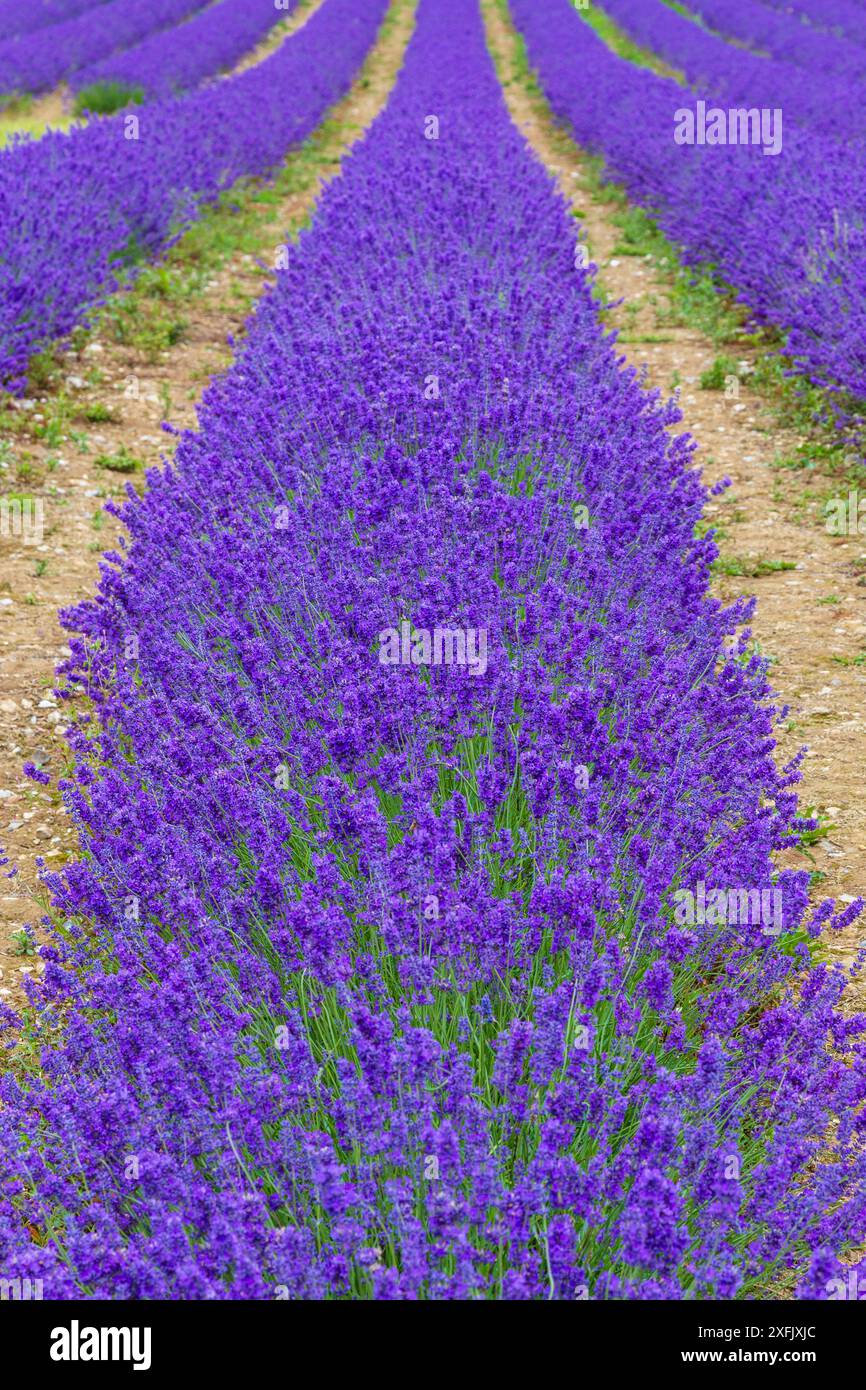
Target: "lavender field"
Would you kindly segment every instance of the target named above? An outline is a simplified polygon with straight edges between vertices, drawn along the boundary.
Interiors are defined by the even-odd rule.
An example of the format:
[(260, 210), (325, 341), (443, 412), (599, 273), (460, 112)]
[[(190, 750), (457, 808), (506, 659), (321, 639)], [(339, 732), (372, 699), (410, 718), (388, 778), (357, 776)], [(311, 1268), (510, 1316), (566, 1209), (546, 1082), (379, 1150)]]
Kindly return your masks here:
[(550, 1301), (754, 1306), (816, 1304), (866, 1299), (866, 803), (860, 770), (866, 725), (866, 453), (866, 5), (857, 0), (232, 0), (0, 0), (0, 860), (0, 1301)]

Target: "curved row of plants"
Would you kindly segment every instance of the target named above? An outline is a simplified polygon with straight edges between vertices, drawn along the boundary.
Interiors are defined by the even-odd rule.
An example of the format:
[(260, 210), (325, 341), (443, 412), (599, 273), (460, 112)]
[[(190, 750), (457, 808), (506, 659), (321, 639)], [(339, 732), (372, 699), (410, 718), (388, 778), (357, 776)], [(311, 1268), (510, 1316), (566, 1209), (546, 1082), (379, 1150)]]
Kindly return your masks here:
[(297, 7), (297, 0), (287, 0), (277, 9), (273, 0), (219, 0), (191, 18), (182, 26), (152, 34), (121, 52), (104, 55), (76, 71), (71, 78), (71, 85), (84, 101), (89, 90), (112, 87), (123, 93), (135, 93), (145, 100), (193, 89), (206, 79), (230, 68), (245, 56)]
[(116, 50), (128, 47), (155, 31), (173, 27), (189, 15), (203, 8), (208, 0), (110, 0), (54, 25), (49, 29), (38, 28), (0, 42), (0, 92), (45, 92), (81, 67)]

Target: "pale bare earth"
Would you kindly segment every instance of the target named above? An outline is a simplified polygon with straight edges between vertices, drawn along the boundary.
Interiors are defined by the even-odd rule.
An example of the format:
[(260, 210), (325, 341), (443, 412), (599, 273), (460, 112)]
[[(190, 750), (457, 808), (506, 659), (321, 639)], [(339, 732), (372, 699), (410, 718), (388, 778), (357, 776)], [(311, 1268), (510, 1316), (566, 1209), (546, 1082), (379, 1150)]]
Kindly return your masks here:
[[(239, 254), (227, 262), (190, 306), (183, 338), (155, 361), (103, 334), (91, 335), (80, 353), (66, 353), (59, 382), (28, 400), (0, 399), (0, 499), (25, 495), (43, 504), (44, 532), (40, 541), (34, 531), (0, 535), (0, 844), (19, 871), (15, 880), (0, 879), (0, 1001), (22, 1003), (22, 979), (41, 967), (18, 932), (41, 917), (36, 857), (54, 869), (75, 853), (75, 836), (56, 792), (21, 775), (22, 763), (31, 758), (57, 778), (67, 760), (62, 706), (52, 694), (55, 666), (68, 649), (57, 612), (94, 594), (100, 553), (116, 544), (117, 525), (102, 510), (108, 496), (122, 497), (127, 477), (96, 466), (96, 458), (126, 451), (148, 467), (159, 465), (171, 442), (160, 426), (164, 419), (181, 428), (195, 427), (197, 403), (211, 376), (227, 368), (231, 355), (225, 339), (241, 334), (252, 303), (269, 282), (250, 254)], [(316, 176), (303, 191), (273, 206), (271, 219), (273, 248), (295, 235), (311, 215), (322, 187), (339, 172), (340, 162), (386, 103), (414, 23), (415, 0), (395, 0), (373, 52), (348, 96), (333, 109), (319, 144)], [(69, 399), (71, 416), (58, 443), (37, 438), (33, 428), (49, 422), (61, 393)], [(109, 407), (115, 419), (88, 424), (83, 412), (96, 405)]]
[(74, 120), (71, 99), (65, 85), (37, 98), (12, 103), (6, 110), (0, 111), (0, 147), (8, 143), (17, 134), (40, 136), (50, 129), (68, 129)]
[[(647, 259), (614, 253), (623, 233), (611, 221), (609, 205), (593, 200), (587, 160), (580, 150), (552, 121), (546, 104), (528, 89), (515, 64), (514, 34), (494, 0), (482, 0), (490, 45), (498, 63), (511, 116), (580, 216), (605, 296), (625, 301), (608, 319), (622, 333), (621, 349), (631, 363), (646, 371), (647, 385), (669, 393), (679, 381), (683, 425), (700, 443), (698, 461), (709, 484), (729, 476), (733, 487), (707, 507), (707, 516), (727, 533), (719, 542), (722, 553), (748, 562), (781, 561), (796, 567), (753, 578), (720, 576), (715, 591), (726, 601), (743, 592), (758, 594), (758, 607), (751, 629), (764, 654), (773, 657), (772, 679), (781, 701), (790, 707), (790, 723), (780, 737), (780, 763), (808, 743), (800, 794), (803, 807), (817, 808), (827, 819), (826, 832), (809, 853), (789, 852), (778, 862), (826, 874), (814, 894), (846, 904), (866, 891), (866, 800), (859, 766), (866, 734), (866, 664), (852, 665), (866, 650), (866, 538), (829, 536), (820, 504), (805, 493), (802, 475), (773, 467), (774, 458), (790, 456), (802, 438), (774, 426), (771, 403), (748, 388), (756, 353), (738, 349), (739, 399), (726, 399), (723, 391), (699, 389), (699, 377), (723, 350), (692, 328), (670, 327), (665, 321), (669, 282)], [(866, 915), (830, 944), (847, 966), (866, 942)], [(866, 1005), (866, 984), (862, 978), (848, 988), (851, 1007)], [(846, 495), (847, 488), (824, 479), (823, 490)], [(665, 339), (660, 342), (629, 341), (644, 336)], [(820, 492), (813, 474), (807, 480)]]

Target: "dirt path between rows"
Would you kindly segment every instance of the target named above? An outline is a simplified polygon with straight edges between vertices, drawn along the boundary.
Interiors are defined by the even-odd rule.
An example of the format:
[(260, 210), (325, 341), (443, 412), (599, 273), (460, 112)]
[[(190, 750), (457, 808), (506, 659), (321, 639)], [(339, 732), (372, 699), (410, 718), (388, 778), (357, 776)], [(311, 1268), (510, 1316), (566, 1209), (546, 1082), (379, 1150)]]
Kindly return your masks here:
[(0, 146), (6, 144), (17, 134), (40, 136), (49, 129), (66, 129), (74, 120), (71, 97), (65, 84), (39, 97), (12, 100), (0, 113)]
[[(103, 510), (106, 498), (122, 496), (128, 478), (96, 461), (132, 456), (146, 467), (157, 466), (170, 445), (160, 426), (165, 418), (178, 428), (195, 427), (197, 403), (211, 376), (229, 366), (228, 335), (240, 336), (253, 303), (269, 281), (250, 253), (236, 253), (227, 260), (189, 307), (182, 339), (158, 357), (95, 335), (62, 359), (60, 381), (29, 399), (0, 403), (0, 501), (31, 500), (29, 532), (22, 519), (15, 534), (0, 528), (0, 843), (19, 873), (13, 880), (0, 879), (0, 1000), (16, 1005), (23, 1001), (22, 978), (42, 969), (21, 929), (40, 917), (37, 856), (55, 869), (75, 854), (76, 838), (56, 791), (22, 776), (22, 764), (30, 758), (57, 779), (67, 762), (63, 714), (52, 692), (56, 664), (68, 651), (57, 613), (95, 592), (100, 553), (113, 547), (118, 527)], [(339, 173), (341, 161), (386, 103), (414, 23), (415, 0), (394, 0), (373, 51), (347, 97), (332, 109), (310, 146), (292, 155), (287, 163), (298, 166), (301, 189), (267, 209), (273, 248), (294, 237), (309, 218), (322, 187)], [(39, 539), (37, 503), (43, 508), (43, 532)]]
[[(618, 253), (623, 234), (611, 219), (611, 204), (593, 195), (597, 184), (585, 155), (552, 120), (547, 103), (530, 87), (519, 63), (514, 30), (495, 0), (482, 0), (490, 47), (498, 64), (511, 117), (579, 214), (605, 295), (625, 302), (609, 314), (608, 321), (622, 333), (622, 349), (628, 360), (646, 373), (646, 384), (668, 393), (681, 382), (682, 430), (688, 430), (701, 445), (697, 458), (708, 484), (729, 476), (733, 487), (707, 507), (706, 516), (725, 531), (718, 544), (734, 570), (770, 569), (758, 579), (721, 575), (713, 587), (719, 598), (729, 601), (742, 592), (758, 594), (758, 607), (751, 629), (764, 654), (773, 658), (772, 680), (791, 712), (788, 724), (781, 732), (779, 754), (783, 762), (808, 743), (800, 794), (802, 805), (820, 811), (825, 832), (807, 853), (787, 852), (778, 863), (823, 874), (814, 892), (845, 904), (866, 891), (866, 796), (858, 773), (866, 724), (866, 538), (830, 536), (813, 492), (773, 462), (793, 454), (803, 437), (774, 427), (771, 403), (748, 388), (756, 352), (738, 348), (738, 398), (698, 387), (701, 374), (711, 368), (720, 348), (694, 328), (669, 326), (669, 279), (647, 258)], [(848, 966), (866, 939), (866, 918), (832, 940), (833, 955)], [(861, 978), (848, 989), (851, 1006), (866, 1006), (866, 982)], [(826, 482), (826, 488), (845, 496), (848, 489)]]

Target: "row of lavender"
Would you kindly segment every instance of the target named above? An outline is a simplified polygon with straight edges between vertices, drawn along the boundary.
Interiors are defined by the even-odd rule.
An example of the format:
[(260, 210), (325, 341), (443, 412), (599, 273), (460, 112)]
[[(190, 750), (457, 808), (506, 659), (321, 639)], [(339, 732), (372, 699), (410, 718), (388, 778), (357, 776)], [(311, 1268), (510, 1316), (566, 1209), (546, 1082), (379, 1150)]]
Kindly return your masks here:
[[(663, 229), (681, 246), (687, 259), (715, 267), (722, 279), (737, 289), (756, 317), (787, 332), (787, 348), (803, 371), (843, 399), (866, 400), (866, 236), (861, 211), (866, 203), (862, 143), (823, 137), (804, 123), (776, 120), (772, 113), (758, 143), (702, 143), (697, 93), (615, 56), (566, 0), (510, 0), (510, 5), (553, 111), (571, 129), (580, 145), (603, 155), (610, 173), (624, 184), (632, 198), (657, 214)], [(642, 36), (643, 29), (631, 0), (610, 0), (610, 12)], [(768, 63), (732, 49), (730, 62)], [(690, 24), (685, 27), (700, 40), (726, 47)], [(775, 155), (764, 152), (775, 132), (781, 144)], [(683, 112), (692, 114), (691, 144), (683, 141), (690, 134)], [(741, 90), (738, 104), (758, 107)], [(858, 407), (845, 400), (849, 416)], [(794, 73), (793, 65), (776, 64)]]
[(0, 92), (39, 92), (48, 90), (69, 74), (117, 49), (126, 48), (155, 31), (173, 26), (203, 6), (207, 0), (111, 0), (48, 29), (38, 29), (0, 43)]
[(32, 351), (70, 331), (123, 280), (131, 264), (163, 248), (194, 217), (199, 206), (245, 175), (267, 175), (293, 145), (305, 139), (329, 106), (345, 92), (371, 46), (386, 9), (386, 0), (328, 0), (307, 23), (265, 60), (240, 75), (184, 97), (167, 98), (67, 132), (48, 132), (41, 140), (20, 142), (0, 156), (0, 385), (21, 385)]
[(866, 119), (856, 74), (823, 71), (816, 60), (815, 70), (807, 72), (793, 63), (755, 54), (730, 44), (672, 9), (664, 0), (604, 0), (604, 9), (636, 42), (665, 59), (707, 96), (725, 104), (762, 108), (782, 108), (786, 123), (794, 123), (807, 129), (812, 137), (818, 136), (846, 141), (866, 136)]
[[(808, 68), (820, 77), (825, 73), (838, 73), (861, 80), (866, 76), (866, 13), (859, 14), (861, 32), (858, 43), (803, 22), (803, 17), (748, 0), (689, 0), (688, 9), (721, 36), (742, 42), (766, 55)], [(831, 17), (829, 11), (836, 6), (832, 0), (828, 10), (828, 22)]]
[(135, 46), (82, 67), (72, 76), (71, 85), (78, 91), (100, 82), (120, 82), (129, 88), (140, 89), (148, 99), (190, 89), (210, 77), (234, 65), (295, 9), (297, 0), (286, 0), (281, 9), (275, 9), (274, 0), (219, 0), (179, 28), (153, 34)]
[(107, 0), (0, 0), (0, 40), (29, 33), (71, 20), (88, 10), (95, 10), (98, 6), (106, 4)]
[(817, 29), (828, 31), (862, 45), (866, 45), (866, 11), (859, 0), (763, 0), (772, 8), (791, 12)]
[[(763, 666), (734, 635), (748, 614), (707, 597), (713, 541), (694, 539), (705, 496), (673, 406), (645, 393), (602, 330), (566, 207), (510, 122), (487, 55), (476, 0), (426, 0), (390, 105), (349, 160), (256, 316), (234, 369), (206, 393), (198, 433), (182, 437), (175, 462), (123, 508), (133, 543), (104, 564), (99, 598), (76, 611), (68, 693), (89, 693), (100, 716), (73, 735), (78, 770), (64, 791), (88, 853), (49, 881), (60, 920), (45, 968), (41, 1073), (0, 1081), (0, 1264), (7, 1277), (42, 1277), (47, 1297), (729, 1297), (757, 1292), (775, 1275), (824, 1297), (864, 1219), (864, 1020), (838, 1014), (843, 972), (810, 964), (809, 940), (833, 914), (829, 904), (808, 918), (807, 875), (772, 871), (771, 853), (796, 835), (795, 768), (780, 776), (772, 762), (774, 717)], [(772, 911), (728, 910), (741, 893)]]

